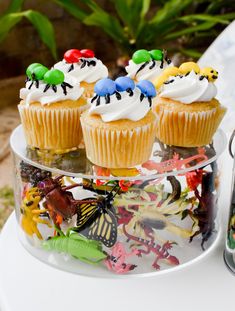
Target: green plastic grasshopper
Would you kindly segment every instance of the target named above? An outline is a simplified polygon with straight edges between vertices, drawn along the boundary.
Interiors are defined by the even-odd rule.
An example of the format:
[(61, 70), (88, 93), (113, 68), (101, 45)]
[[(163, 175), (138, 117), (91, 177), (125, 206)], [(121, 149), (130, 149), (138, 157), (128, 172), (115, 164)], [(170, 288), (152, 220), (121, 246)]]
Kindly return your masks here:
[(56, 228), (57, 232), (61, 235), (48, 239), (47, 241), (42, 242), (42, 247), (46, 250), (51, 251), (49, 250), (54, 250), (54, 251), (66, 253), (82, 261), (90, 264), (94, 264), (98, 263), (103, 260), (108, 256), (103, 252), (102, 247), (100, 242), (88, 239), (80, 234), (68, 231), (66, 235), (60, 230)]

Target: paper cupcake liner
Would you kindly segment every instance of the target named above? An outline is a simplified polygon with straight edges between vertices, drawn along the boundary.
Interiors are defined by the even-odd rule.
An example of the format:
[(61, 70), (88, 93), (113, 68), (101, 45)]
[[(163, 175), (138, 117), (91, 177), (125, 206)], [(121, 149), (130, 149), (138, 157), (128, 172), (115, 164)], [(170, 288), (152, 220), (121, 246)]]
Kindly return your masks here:
[(20, 104), (18, 107), (26, 139), (28, 146), (49, 150), (61, 150), (77, 148), (82, 139), (82, 131), (80, 121), (80, 116), (83, 111), (87, 109), (88, 105), (73, 108), (49, 109), (34, 107), (33, 105), (27, 106)]
[(153, 122), (140, 127), (135, 128), (131, 130), (113, 130), (105, 128), (97, 128), (86, 124), (81, 117), (81, 122), (83, 131), (83, 135), (86, 148), (87, 158), (93, 163), (100, 166), (108, 168), (128, 168), (146, 162), (150, 157), (155, 136), (156, 130), (156, 121), (154, 120)]
[(221, 107), (210, 109), (212, 110), (201, 112), (176, 112), (164, 109), (160, 110), (158, 114), (159, 120), (157, 130), (157, 138), (165, 144), (178, 146), (185, 147), (194, 147), (206, 145), (212, 142), (212, 138), (220, 123), (225, 113), (226, 109), (220, 106)]

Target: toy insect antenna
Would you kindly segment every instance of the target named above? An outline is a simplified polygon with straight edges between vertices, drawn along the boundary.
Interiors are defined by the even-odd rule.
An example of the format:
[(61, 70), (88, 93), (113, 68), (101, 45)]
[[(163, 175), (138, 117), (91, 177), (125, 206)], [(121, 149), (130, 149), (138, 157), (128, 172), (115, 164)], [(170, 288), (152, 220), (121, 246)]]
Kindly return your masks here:
[(66, 191), (74, 188), (83, 186), (83, 184), (81, 183), (77, 183), (69, 186), (67, 186), (61, 188)]
[[(120, 190), (120, 186), (117, 184), (111, 189), (112, 190), (108, 193), (107, 198), (111, 200), (112, 199), (117, 195), (119, 190)], [(113, 195), (113, 191), (115, 191), (115, 192)]]

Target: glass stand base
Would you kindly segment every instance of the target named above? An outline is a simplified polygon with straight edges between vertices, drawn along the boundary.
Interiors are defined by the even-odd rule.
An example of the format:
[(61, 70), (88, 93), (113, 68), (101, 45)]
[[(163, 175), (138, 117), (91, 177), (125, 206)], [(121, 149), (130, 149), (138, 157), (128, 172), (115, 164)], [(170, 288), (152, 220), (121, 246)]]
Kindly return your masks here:
[[(76, 274), (90, 277), (105, 278), (123, 278), (144, 277), (148, 277), (166, 274), (183, 269), (197, 263), (202, 260), (216, 248), (220, 239), (222, 230), (220, 228), (211, 236), (206, 245), (206, 250), (203, 251), (201, 247), (201, 242), (200, 237), (187, 245), (179, 246), (175, 250), (176, 255), (183, 251), (184, 255), (181, 254), (181, 262), (177, 265), (172, 265), (167, 264), (162, 261), (160, 270), (154, 269), (151, 264), (155, 258), (151, 255), (139, 258), (136, 258), (136, 261), (132, 263), (137, 265), (137, 268), (127, 274), (119, 274), (109, 271), (104, 264), (100, 264), (88, 265), (68, 255), (62, 253), (50, 252), (49, 253), (41, 249), (39, 244), (37, 247), (38, 240), (35, 240), (36, 244), (32, 243), (32, 239), (29, 239), (20, 228), (18, 230), (19, 238), (24, 248), (32, 255), (41, 261), (49, 265), (61, 270)], [(138, 265), (138, 260), (141, 261), (141, 265)]]

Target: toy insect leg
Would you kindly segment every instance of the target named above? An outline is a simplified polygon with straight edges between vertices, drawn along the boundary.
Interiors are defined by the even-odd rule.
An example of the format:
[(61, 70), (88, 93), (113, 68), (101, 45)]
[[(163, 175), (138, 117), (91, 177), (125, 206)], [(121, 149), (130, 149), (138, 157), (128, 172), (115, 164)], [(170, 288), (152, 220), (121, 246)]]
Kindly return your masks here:
[(29, 219), (23, 216), (22, 218), (21, 225), (23, 229), (28, 235), (33, 236), (33, 234), (36, 234), (39, 239), (42, 239), (42, 237), (39, 231), (35, 222), (34, 223), (32, 219)]
[(78, 184), (76, 183), (73, 184), (69, 186), (63, 187), (63, 189), (62, 187), (63, 191), (65, 191), (78, 187), (80, 187), (84, 184), (80, 183)]
[(39, 215), (47, 212), (47, 210), (45, 209), (35, 209), (37, 210), (32, 210), (32, 214), (38, 214)]
[(38, 239), (42, 240), (43, 239), (42, 236), (37, 227), (34, 223), (33, 225), (34, 229), (34, 233), (37, 235)]
[(39, 216), (35, 216), (32, 218), (34, 222), (38, 223), (45, 224), (49, 227), (51, 228), (52, 227), (51, 223), (47, 220), (40, 219)]
[(21, 225), (23, 229), (28, 235), (32, 236), (34, 232), (30, 222), (27, 218), (23, 216), (21, 221)]
[(44, 202), (44, 206), (49, 213), (50, 217), (55, 225), (60, 229), (60, 224), (61, 224), (63, 220), (62, 216), (61, 216), (54, 212), (55, 211), (51, 208), (50, 207), (46, 202)]

